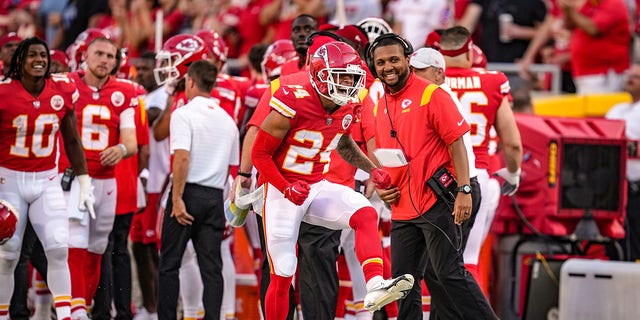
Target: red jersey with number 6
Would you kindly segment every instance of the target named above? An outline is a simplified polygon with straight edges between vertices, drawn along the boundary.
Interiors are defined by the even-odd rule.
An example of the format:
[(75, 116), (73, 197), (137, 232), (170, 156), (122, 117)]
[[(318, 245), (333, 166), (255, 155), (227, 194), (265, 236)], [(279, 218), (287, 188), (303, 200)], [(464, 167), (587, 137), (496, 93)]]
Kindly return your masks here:
[(0, 144), (0, 166), (16, 171), (35, 172), (50, 170), (56, 167), (58, 131), (65, 114), (73, 110), (73, 105), (78, 97), (78, 93), (75, 85), (66, 75), (53, 75), (48, 79), (46, 79), (43, 91), (35, 98), (25, 90), (20, 81), (9, 79), (0, 82)]
[(322, 103), (311, 84), (308, 78), (296, 85), (284, 85), (276, 91), (270, 101), (271, 109), (290, 119), (290, 128), (279, 147), (273, 155), (274, 162), (280, 167), (280, 171), (285, 178), (290, 181), (302, 180), (310, 184), (320, 181), (328, 171), (331, 151), (336, 148), (341, 137), (349, 132), (351, 126), (355, 121), (354, 105), (350, 104), (337, 108), (331, 115), (322, 107)]
[(480, 69), (471, 69), (450, 67), (446, 69), (446, 82), (459, 99), (462, 105), (464, 110), (468, 116), (467, 120), (470, 126), (470, 133), (473, 146), (473, 150), (476, 157), (476, 167), (480, 169), (487, 169), (489, 165), (488, 145), (490, 138), (489, 133), (495, 122), (497, 111), (502, 102), (505, 97), (511, 100), (510, 93), (510, 87), (508, 79), (502, 72), (494, 71), (488, 71)]
[[(78, 129), (87, 162), (88, 172), (92, 178), (113, 178), (115, 175), (113, 166), (108, 167), (101, 164), (100, 155), (102, 151), (119, 143), (120, 115), (124, 110), (138, 106), (136, 90), (132, 82), (111, 77), (98, 91), (84, 83), (81, 73), (75, 72), (68, 75), (76, 84), (80, 95), (76, 105), (76, 115), (78, 119)], [(61, 154), (60, 161), (60, 170), (64, 170), (70, 163), (65, 154)]]

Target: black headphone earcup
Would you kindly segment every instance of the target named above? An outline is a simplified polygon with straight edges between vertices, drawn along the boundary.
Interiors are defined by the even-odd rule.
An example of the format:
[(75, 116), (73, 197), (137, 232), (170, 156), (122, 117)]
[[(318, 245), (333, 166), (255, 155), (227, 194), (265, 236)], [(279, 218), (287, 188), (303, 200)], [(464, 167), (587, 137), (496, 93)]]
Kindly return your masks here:
[(367, 43), (367, 49), (365, 52), (365, 60), (367, 67), (371, 73), (374, 78), (378, 77), (377, 73), (375, 69), (375, 65), (373, 59), (373, 49), (376, 47)]

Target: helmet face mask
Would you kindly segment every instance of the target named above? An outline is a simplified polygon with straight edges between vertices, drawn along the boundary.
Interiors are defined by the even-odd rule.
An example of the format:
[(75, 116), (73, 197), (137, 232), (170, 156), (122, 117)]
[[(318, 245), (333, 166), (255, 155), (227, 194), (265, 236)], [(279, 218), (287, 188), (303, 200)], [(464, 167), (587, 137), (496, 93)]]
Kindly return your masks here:
[(361, 67), (361, 60), (358, 54), (352, 47), (345, 43), (339, 42), (331, 42), (320, 47), (313, 56), (310, 65), (310, 72), (311, 82), (313, 86), (320, 95), (330, 100), (336, 104), (342, 106), (348, 103), (357, 96), (359, 92), (364, 86), (366, 74), (365, 70)]
[(160, 86), (172, 81), (178, 80), (186, 75), (189, 65), (193, 62), (208, 58), (208, 50), (200, 38), (193, 35), (182, 34), (174, 36), (168, 39), (163, 46), (162, 50), (159, 51), (156, 56), (156, 66), (153, 71), (156, 83)]
[(172, 53), (168, 51), (159, 51), (156, 56), (156, 66), (153, 71), (156, 82), (159, 86), (163, 85), (169, 82), (180, 78), (180, 73), (177, 68), (175, 63), (181, 59), (181, 55), (178, 53)]

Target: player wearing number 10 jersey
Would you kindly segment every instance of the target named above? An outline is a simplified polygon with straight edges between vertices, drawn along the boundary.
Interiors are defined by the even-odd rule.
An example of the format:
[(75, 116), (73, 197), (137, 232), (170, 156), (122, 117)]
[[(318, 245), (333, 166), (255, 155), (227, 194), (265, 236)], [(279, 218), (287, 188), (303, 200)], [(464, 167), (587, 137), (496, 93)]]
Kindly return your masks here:
[(489, 141), (489, 132), (494, 126), (502, 146), (506, 167), (495, 172), (505, 180), (502, 190), (504, 194), (512, 195), (516, 192), (519, 182), (520, 168), (522, 156), (522, 146), (520, 136), (510, 105), (510, 92), (509, 81), (502, 72), (490, 71), (472, 68), (473, 54), (472, 44), (469, 33), (464, 27), (454, 27), (444, 31), (440, 40), (441, 52), (445, 58), (446, 68), (446, 82), (459, 99), (468, 116), (467, 120), (471, 128), (471, 138), (482, 196), (482, 201), (464, 251), (464, 261), (467, 268), (479, 282), (477, 263), (481, 247), (489, 231), (498, 201), (489, 201), (499, 196), (490, 194), (488, 169), (489, 165), (488, 145)]
[[(61, 135), (75, 171), (81, 177), (88, 178), (85, 158), (81, 147), (73, 105), (78, 96), (75, 85), (67, 76), (50, 76), (49, 71), (50, 60), (49, 51), (44, 41), (36, 37), (26, 39), (20, 43), (13, 56), (6, 79), (0, 82), (0, 174), (0, 197), (13, 205), (19, 214), (15, 234), (0, 248), (0, 320), (7, 320), (10, 300), (14, 286), (14, 272), (20, 253), (23, 236), (27, 221), (31, 221), (36, 234), (43, 245), (48, 265), (47, 272), (48, 286), (53, 296), (58, 320), (70, 320), (70, 278), (67, 260), (69, 231), (67, 210), (56, 169), (57, 138)], [(78, 202), (68, 204), (77, 208)]]
[[(90, 218), (87, 214), (80, 212), (73, 206), (69, 206), (69, 265), (71, 273), (72, 297), (72, 318), (84, 319), (86, 315), (86, 306), (90, 305), (99, 281), (101, 258), (107, 247), (108, 236), (112, 229), (115, 216), (117, 194), (114, 167), (119, 161), (138, 152), (133, 107), (137, 106), (137, 98), (135, 88), (131, 82), (114, 78), (109, 74), (115, 69), (116, 63), (117, 48), (113, 42), (106, 38), (97, 38), (91, 41), (83, 58), (87, 68), (70, 74), (78, 89), (80, 96), (76, 104), (76, 113), (78, 120), (78, 127), (87, 161), (89, 174), (92, 178), (95, 198), (95, 216)], [(75, 179), (67, 195), (71, 203), (78, 195), (78, 185)], [(67, 162), (66, 158), (60, 157), (60, 170), (64, 170)]]

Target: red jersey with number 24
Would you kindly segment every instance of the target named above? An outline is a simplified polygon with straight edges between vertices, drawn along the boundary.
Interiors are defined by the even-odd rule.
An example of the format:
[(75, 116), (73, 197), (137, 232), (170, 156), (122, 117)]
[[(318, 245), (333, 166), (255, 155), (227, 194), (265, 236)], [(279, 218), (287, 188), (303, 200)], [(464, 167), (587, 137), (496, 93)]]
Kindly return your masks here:
[(323, 179), (329, 168), (330, 157), (331, 151), (336, 148), (341, 137), (349, 132), (351, 125), (355, 122), (354, 105), (350, 104), (338, 108), (330, 114), (322, 107), (322, 103), (308, 79), (297, 85), (284, 85), (276, 91), (270, 101), (270, 108), (288, 118), (290, 122), (290, 128), (279, 147), (273, 155), (273, 159), (283, 176), (289, 181), (301, 180), (311, 184)]

